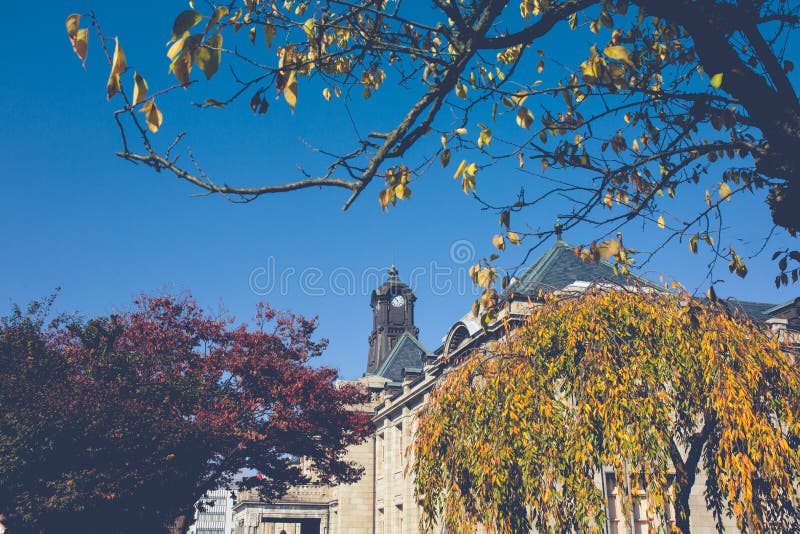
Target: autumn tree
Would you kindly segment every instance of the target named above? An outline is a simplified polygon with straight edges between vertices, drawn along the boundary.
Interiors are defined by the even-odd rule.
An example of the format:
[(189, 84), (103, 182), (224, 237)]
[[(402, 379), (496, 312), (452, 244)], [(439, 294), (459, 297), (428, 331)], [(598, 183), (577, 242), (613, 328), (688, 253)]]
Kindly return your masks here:
[(798, 481), (800, 477), (800, 375), (792, 354), (783, 351), (777, 338), (763, 325), (753, 323), (734, 309), (685, 297), (644, 292), (590, 290), (587, 294), (548, 296), (507, 340), (454, 364), (421, 410), (413, 450), (416, 487), (424, 513), (424, 526), (443, 525), (456, 532), (471, 532), (479, 522), (495, 532), (605, 532), (606, 500), (597, 478), (604, 470), (613, 473), (628, 514), (635, 503), (645, 509), (654, 529), (670, 532), (669, 516), (684, 534), (690, 532), (690, 492), (699, 473), (705, 475), (704, 499), (721, 527), (724, 516), (732, 516), (744, 532), (794, 532), (800, 528)]
[[(343, 190), (345, 209), (371, 185), (384, 209), (411, 195), (411, 189), (433, 165), (451, 166), (462, 190), (500, 214), (501, 231), (493, 240), (500, 249), (510, 240), (509, 232), (534, 247), (553, 232), (548, 226), (512, 214), (558, 198), (565, 230), (581, 222), (598, 225), (598, 241), (610, 236), (590, 257), (612, 257), (624, 271), (632, 263), (634, 251), (614, 235), (621, 227), (635, 219), (664, 228), (663, 240), (684, 239), (693, 252), (706, 245), (740, 277), (747, 273), (745, 262), (722, 231), (725, 202), (750, 194), (765, 200), (775, 225), (794, 237), (800, 226), (800, 109), (789, 57), (795, 42), (799, 6), (797, 0), (528, 0), (406, 1), (286, 0), (282, 2), (244, 1), (190, 3), (160, 34), (169, 39), (168, 64), (178, 84), (152, 92), (142, 71), (130, 69), (120, 41), (111, 42), (92, 13), (87, 25), (78, 14), (67, 18), (67, 30), (78, 57), (87, 58), (90, 26), (96, 29), (111, 68), (106, 94), (120, 103), (114, 115), (123, 137), (119, 157), (176, 175), (204, 191), (245, 203), (263, 195), (319, 186)], [(233, 71), (229, 93), (205, 95), (200, 87), (191, 87), (192, 100), (202, 109), (245, 105), (268, 121), (269, 95), (277, 90), (293, 110), (309, 98), (325, 98), (333, 106), (358, 106), (371, 121), (351, 133), (352, 149), (337, 153), (320, 145), (299, 166), (299, 176), (268, 176), (262, 185), (237, 185), (236, 176), (210, 176), (203, 170), (201, 153), (180, 158), (185, 133), (172, 140), (156, 138), (164, 116), (156, 101), (166, 91), (193, 86), (201, 79), (217, 76), (224, 61)], [(508, 172), (507, 160), (527, 179), (523, 191), (502, 194), (482, 188), (480, 177), (490, 166)], [(800, 251), (777, 249), (778, 285), (797, 280)], [(387, 113), (388, 101), (370, 96), (390, 90), (411, 104)], [(347, 128), (339, 128), (337, 137), (347, 136)]]
[(192, 513), (194, 501), (208, 490), (223, 486), (257, 488), (265, 499), (281, 495), (289, 485), (306, 481), (296, 462), (301, 456), (309, 459), (323, 482), (357, 480), (361, 470), (344, 459), (345, 447), (361, 442), (369, 430), (369, 416), (348, 408), (363, 401), (364, 393), (350, 386), (336, 387), (336, 370), (310, 367), (308, 363), (324, 349), (326, 342), (313, 340), (315, 322), (264, 306), (258, 308), (256, 329), (233, 325), (231, 320), (212, 318), (187, 297), (157, 296), (138, 298), (130, 312), (83, 321), (65, 317), (47, 325), (48, 303), (38, 303), (26, 311), (18, 309), (0, 320), (0, 496), (0, 514), (9, 532), (160, 532), (177, 517)]

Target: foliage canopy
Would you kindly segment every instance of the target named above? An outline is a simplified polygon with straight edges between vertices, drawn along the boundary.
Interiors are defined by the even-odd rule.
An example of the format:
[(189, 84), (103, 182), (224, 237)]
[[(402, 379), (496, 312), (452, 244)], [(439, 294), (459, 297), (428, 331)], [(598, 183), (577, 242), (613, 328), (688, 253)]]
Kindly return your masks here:
[(705, 501), (719, 523), (730, 514), (746, 532), (788, 532), (800, 529), (797, 480), (800, 475), (800, 374), (792, 354), (785, 352), (769, 330), (722, 306), (676, 296), (618, 290), (590, 293), (579, 296), (548, 296), (512, 335), (488, 351), (477, 352), (443, 378), (420, 413), (413, 450), (417, 492), (423, 506), (425, 527), (444, 524), (454, 531), (467, 532), (480, 522), (496, 532), (523, 532), (532, 527), (541, 532), (603, 532), (606, 511), (605, 498), (596, 478), (603, 468), (612, 470), (629, 512), (635, 502), (644, 503), (654, 527), (669, 532), (668, 513), (673, 506), (677, 528), (689, 533), (689, 494), (698, 470), (706, 475)]
[[(235, 177), (215, 178), (204, 173), (198, 158), (175, 158), (183, 136), (160, 143), (151, 135), (161, 127), (163, 115), (156, 102), (167, 89), (152, 93), (140, 71), (122, 79), (130, 69), (119, 40), (112, 54), (93, 14), (90, 19), (98, 32), (111, 67), (106, 96), (122, 95), (122, 106), (115, 114), (123, 137), (119, 157), (168, 172), (206, 191), (244, 202), (265, 194), (322, 186), (346, 190), (345, 209), (373, 182), (381, 183), (378, 198), (384, 209), (408, 197), (420, 178), (434, 165), (451, 166), (462, 190), (500, 213), (501, 231), (494, 239), (495, 247), (523, 240), (532, 247), (552, 233), (515, 216), (513, 231), (509, 215), (557, 197), (562, 200), (565, 230), (583, 221), (600, 226), (599, 235), (611, 238), (592, 249), (589, 258), (605, 255), (626, 269), (633, 260), (633, 252), (613, 236), (625, 224), (635, 219), (663, 228), (663, 240), (685, 239), (693, 252), (705, 244), (740, 277), (748, 271), (732, 240), (719, 239), (725, 203), (749, 193), (767, 201), (774, 223), (794, 236), (800, 227), (800, 109), (789, 57), (798, 26), (797, 0), (554, 0), (372, 1), (244, 0), (190, 5), (174, 19), (167, 56), (179, 86), (194, 86), (200, 73), (210, 80), (228, 60), (235, 76), (228, 93), (203, 100), (199, 107), (225, 108), (240, 102), (259, 116), (268, 113), (270, 92), (275, 90), (292, 110), (311, 96), (372, 110), (367, 100), (388, 84), (411, 99), (400, 115), (375, 108), (378, 127), (362, 134), (354, 127), (351, 149), (335, 153), (323, 146), (314, 152), (327, 158), (319, 171), (301, 168), (299, 177), (269, 176), (264, 185), (237, 187)], [(507, 159), (531, 178), (524, 190), (490, 203), (479, 196), (481, 170)], [(777, 286), (797, 280), (800, 252), (778, 250)], [(89, 33), (77, 14), (67, 18), (67, 32), (79, 58), (86, 60)]]
[(266, 499), (282, 494), (289, 485), (307, 480), (295, 461), (298, 456), (308, 457), (323, 480), (356, 480), (362, 470), (343, 458), (346, 447), (362, 440), (369, 431), (369, 415), (348, 409), (364, 400), (364, 393), (350, 386), (337, 387), (335, 369), (309, 367), (309, 359), (319, 355), (327, 343), (312, 340), (316, 322), (263, 306), (258, 309), (258, 328), (233, 327), (228, 319), (212, 319), (188, 298), (160, 296), (139, 298), (130, 312), (83, 321), (63, 317), (48, 327), (45, 321), (48, 307), (43, 302), (0, 319), (0, 495), (0, 515), (11, 532), (158, 532), (180, 515), (190, 513), (196, 499), (219, 486), (258, 488)]

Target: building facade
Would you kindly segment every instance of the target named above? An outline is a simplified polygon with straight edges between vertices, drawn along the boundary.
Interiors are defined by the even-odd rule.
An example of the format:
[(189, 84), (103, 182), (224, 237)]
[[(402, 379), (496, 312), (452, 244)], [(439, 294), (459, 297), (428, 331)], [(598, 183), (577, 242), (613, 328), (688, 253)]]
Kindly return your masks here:
[(223, 488), (208, 492), (196, 503), (195, 510), (194, 523), (188, 529), (188, 534), (232, 534), (233, 530), (233, 513), (234, 499), (231, 491)]
[[(255, 495), (242, 494), (234, 509), (234, 534), (411, 534), (419, 531), (420, 510), (414, 491), (414, 474), (409, 467), (413, 462), (409, 446), (415, 433), (415, 416), (439, 380), (460, 357), (502, 335), (504, 322), (517, 325), (532, 309), (542, 291), (580, 291), (595, 283), (605, 281), (626, 285), (632, 284), (656, 286), (646, 279), (616, 276), (608, 263), (586, 264), (576, 257), (571, 246), (559, 239), (550, 249), (513, 281), (501, 297), (503, 311), (493, 325), (483, 330), (470, 312), (456, 319), (437, 349), (429, 351), (418, 340), (418, 329), (414, 323), (415, 296), (409, 287), (401, 281), (395, 268), (390, 269), (388, 280), (373, 292), (370, 303), (373, 311), (373, 329), (370, 336), (365, 376), (357, 381), (369, 390), (375, 431), (366, 442), (350, 450), (350, 457), (365, 467), (364, 476), (358, 483), (328, 487), (312, 485), (295, 488), (275, 504), (260, 503)], [(626, 517), (611, 473), (598, 473), (597, 482), (609, 500), (607, 534), (647, 533), (649, 521), (645, 506), (638, 506)], [(781, 305), (731, 301), (731, 305), (776, 330), (800, 328), (800, 299)], [(692, 497), (692, 533), (701, 534), (716, 532), (714, 517), (706, 509), (703, 493), (705, 480), (698, 474)], [(734, 521), (725, 524), (727, 532), (737, 532)]]

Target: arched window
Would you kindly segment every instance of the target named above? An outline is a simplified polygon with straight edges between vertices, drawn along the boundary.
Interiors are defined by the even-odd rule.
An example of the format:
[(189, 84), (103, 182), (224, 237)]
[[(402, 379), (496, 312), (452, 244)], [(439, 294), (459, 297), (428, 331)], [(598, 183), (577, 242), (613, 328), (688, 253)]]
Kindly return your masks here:
[(461, 322), (459, 322), (452, 327), (447, 337), (445, 345), (445, 355), (449, 356), (454, 353), (469, 336), (469, 331), (465, 324)]

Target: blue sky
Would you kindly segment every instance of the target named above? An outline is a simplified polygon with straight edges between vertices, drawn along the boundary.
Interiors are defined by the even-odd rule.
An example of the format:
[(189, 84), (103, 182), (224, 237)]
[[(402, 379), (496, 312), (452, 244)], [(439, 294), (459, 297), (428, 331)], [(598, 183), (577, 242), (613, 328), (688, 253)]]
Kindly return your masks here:
[[(140, 1), (133, 11), (128, 3), (77, 0), (39, 3), (35, 26), (28, 6), (13, 2), (4, 8), (8, 27), (6, 65), (0, 81), (0, 115), (5, 119), (0, 134), (0, 207), (5, 223), (0, 242), (0, 312), (62, 287), (57, 309), (102, 315), (124, 307), (140, 292), (189, 290), (209, 310), (225, 309), (241, 320), (248, 320), (259, 300), (306, 315), (319, 315), (321, 334), (332, 341), (322, 363), (339, 367), (345, 377), (359, 376), (365, 367), (370, 320), (369, 297), (377, 269), (396, 263), (403, 279), (416, 272), (417, 320), (423, 343), (434, 349), (451, 324), (469, 308), (475, 292), (465, 277), (470, 261), (493, 253), (491, 237), (497, 230), (497, 215), (481, 211), (452, 180), (453, 168), (431, 170), (414, 188), (414, 198), (383, 214), (377, 202), (378, 186), (370, 188), (347, 213), (339, 210), (346, 196), (337, 190), (307, 191), (266, 198), (244, 205), (233, 205), (218, 197), (195, 197), (196, 190), (170, 176), (135, 167), (113, 155), (120, 145), (111, 112), (116, 108), (103, 97), (107, 70), (92, 34), (86, 71), (72, 53), (63, 28), (67, 14), (95, 9), (108, 35), (120, 35), (130, 64), (142, 72), (153, 87), (169, 81), (164, 47), (174, 15), (185, 8), (185, 2)], [(317, 88), (300, 87), (300, 100), (295, 116), (277, 99), (265, 117), (253, 117), (244, 103), (236, 109), (196, 111), (187, 102), (207, 98), (226, 83), (223, 74), (184, 95), (182, 90), (158, 102), (165, 115), (163, 137), (186, 128), (206, 169), (233, 182), (257, 183), (267, 175), (291, 177), (297, 163), (311, 160), (298, 138), (342, 147), (347, 128), (341, 105), (324, 103)], [(770, 252), (788, 240), (780, 235), (759, 258), (749, 260), (750, 274), (744, 281), (728, 276), (723, 264), (716, 274), (726, 278), (717, 293), (749, 300), (780, 302), (796, 296), (796, 287), (775, 291)], [(690, 290), (705, 289), (706, 258), (689, 256), (685, 243), (668, 246), (648, 267), (646, 275), (680, 279)], [(768, 212), (758, 198), (732, 204), (726, 219), (733, 222), (744, 253), (754, 252), (770, 227)], [(479, 193), (506, 199), (524, 179), (504, 169), (488, 169), (479, 176)], [(358, 120), (372, 123), (399, 113), (407, 96), (388, 90), (375, 96), (368, 111), (356, 112)], [(555, 208), (526, 213), (524, 223), (533, 228), (550, 227), (558, 214)], [(658, 229), (627, 228), (625, 239), (648, 246)], [(586, 242), (593, 236), (589, 228), (565, 235), (569, 242)], [(281, 273), (286, 281), (284, 289), (268, 286)], [(505, 264), (519, 262), (520, 251), (511, 251)]]

